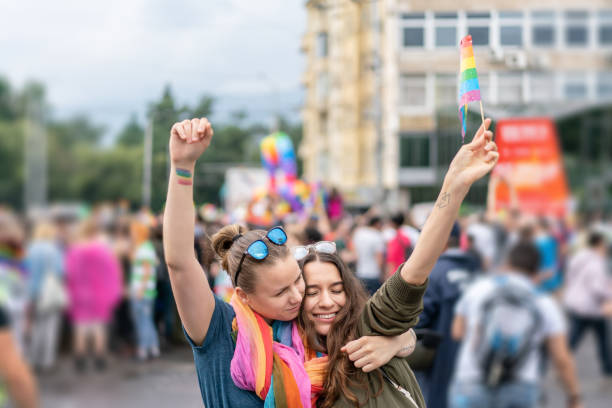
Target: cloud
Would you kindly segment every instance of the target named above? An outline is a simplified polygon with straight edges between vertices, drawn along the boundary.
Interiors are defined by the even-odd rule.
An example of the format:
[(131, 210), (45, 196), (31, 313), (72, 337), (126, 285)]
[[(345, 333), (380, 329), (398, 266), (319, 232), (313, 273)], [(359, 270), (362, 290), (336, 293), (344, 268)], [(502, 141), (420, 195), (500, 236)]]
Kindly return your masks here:
[(305, 27), (305, 12), (302, 0), (261, 0), (189, 1), (141, 0), (71, 1), (61, 0), (52, 2), (0, 0), (2, 11), (0, 15), (2, 59), (0, 63), (0, 75), (6, 75), (17, 87), (30, 78), (41, 80), (47, 86), (49, 99), (58, 114), (66, 116), (80, 111), (100, 120), (115, 122), (109, 124), (111, 130), (126, 121), (132, 112), (144, 113), (147, 103), (159, 96), (165, 83), (170, 83), (178, 100), (192, 103), (202, 94), (246, 93), (251, 94), (299, 90), (299, 76), (303, 69), (299, 43)]

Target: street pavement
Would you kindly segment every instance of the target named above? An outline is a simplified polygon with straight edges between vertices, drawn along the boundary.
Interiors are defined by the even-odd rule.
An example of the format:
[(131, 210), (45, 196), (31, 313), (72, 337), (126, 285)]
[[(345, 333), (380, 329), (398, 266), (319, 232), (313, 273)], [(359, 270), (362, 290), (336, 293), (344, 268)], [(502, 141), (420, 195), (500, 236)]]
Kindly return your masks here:
[[(201, 407), (202, 404), (191, 352), (187, 346), (174, 349), (171, 353), (165, 353), (160, 359), (145, 363), (140, 363), (127, 359), (113, 359), (104, 373), (97, 372), (92, 369), (81, 375), (75, 373), (70, 359), (63, 358), (55, 372), (39, 376), (43, 408), (100, 408), (115, 407), (119, 408), (188, 407)], [(576, 356), (576, 361), (586, 408), (607, 408), (612, 406), (612, 379), (606, 379), (601, 376), (594, 338), (590, 334), (584, 338)], [(546, 407), (557, 408), (564, 408), (566, 395), (558, 381), (553, 367), (549, 366), (548, 374), (543, 382), (546, 396)]]

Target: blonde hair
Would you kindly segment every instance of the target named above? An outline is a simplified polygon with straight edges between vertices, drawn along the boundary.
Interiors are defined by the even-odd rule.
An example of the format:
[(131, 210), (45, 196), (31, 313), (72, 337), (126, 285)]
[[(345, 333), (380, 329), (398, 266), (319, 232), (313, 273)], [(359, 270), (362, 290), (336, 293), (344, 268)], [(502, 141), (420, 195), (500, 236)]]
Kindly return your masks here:
[[(224, 227), (212, 236), (212, 245), (215, 252), (220, 259), (222, 267), (231, 277), (234, 286), (239, 286), (247, 293), (251, 293), (255, 290), (256, 269), (268, 265), (272, 265), (279, 260), (284, 259), (291, 253), (286, 245), (276, 245), (266, 241), (265, 237), (267, 232), (264, 230), (248, 230), (243, 226), (236, 224), (232, 224)], [(239, 276), (239, 280), (237, 283), (235, 278), (236, 272), (244, 253), (250, 244), (259, 239), (263, 239), (268, 249), (268, 256), (262, 260), (253, 260), (248, 254), (244, 259)]]
[(132, 239), (134, 247), (137, 248), (141, 244), (149, 239), (150, 235), (150, 231), (148, 226), (141, 222), (134, 219), (130, 224), (130, 235)]
[(56, 229), (55, 225), (47, 221), (40, 221), (35, 227), (32, 235), (34, 239), (39, 240), (52, 240), (56, 238), (57, 229)]

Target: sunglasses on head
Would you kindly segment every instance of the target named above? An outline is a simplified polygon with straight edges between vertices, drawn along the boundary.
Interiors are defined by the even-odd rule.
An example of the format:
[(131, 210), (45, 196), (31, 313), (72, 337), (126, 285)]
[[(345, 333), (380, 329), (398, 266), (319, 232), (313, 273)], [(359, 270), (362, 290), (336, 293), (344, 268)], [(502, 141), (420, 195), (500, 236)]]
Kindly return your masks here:
[[(260, 261), (266, 258), (269, 254), (268, 246), (261, 238), (251, 243), (244, 252), (242, 256), (235, 275), (234, 282), (235, 286), (237, 286), (238, 277), (244, 260), (247, 255), (256, 260)], [(267, 231), (265, 238), (272, 243), (276, 245), (284, 245), (287, 241), (287, 236), (284, 230), (280, 227), (275, 227)]]
[(316, 253), (336, 254), (336, 243), (329, 241), (320, 241), (311, 245), (303, 246), (298, 246), (294, 248), (293, 253), (296, 260), (299, 261), (306, 257), (312, 248)]

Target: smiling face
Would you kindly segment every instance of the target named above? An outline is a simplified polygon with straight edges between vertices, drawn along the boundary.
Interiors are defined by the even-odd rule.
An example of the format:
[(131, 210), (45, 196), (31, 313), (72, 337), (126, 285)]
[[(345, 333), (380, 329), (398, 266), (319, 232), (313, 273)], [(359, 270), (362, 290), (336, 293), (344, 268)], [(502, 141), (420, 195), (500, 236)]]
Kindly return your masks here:
[(304, 278), (307, 282), (303, 307), (306, 318), (312, 322), (317, 333), (321, 336), (327, 336), (338, 314), (346, 304), (347, 299), (343, 281), (339, 271), (335, 265), (328, 262), (315, 261), (304, 264)]
[(275, 320), (288, 321), (295, 319), (300, 311), (300, 307), (304, 294), (304, 282), (302, 274), (296, 261), (291, 254), (273, 264), (253, 269), (256, 276), (254, 292), (246, 294), (241, 288), (237, 288), (237, 293), (249, 306), (263, 317), (269, 321)]

